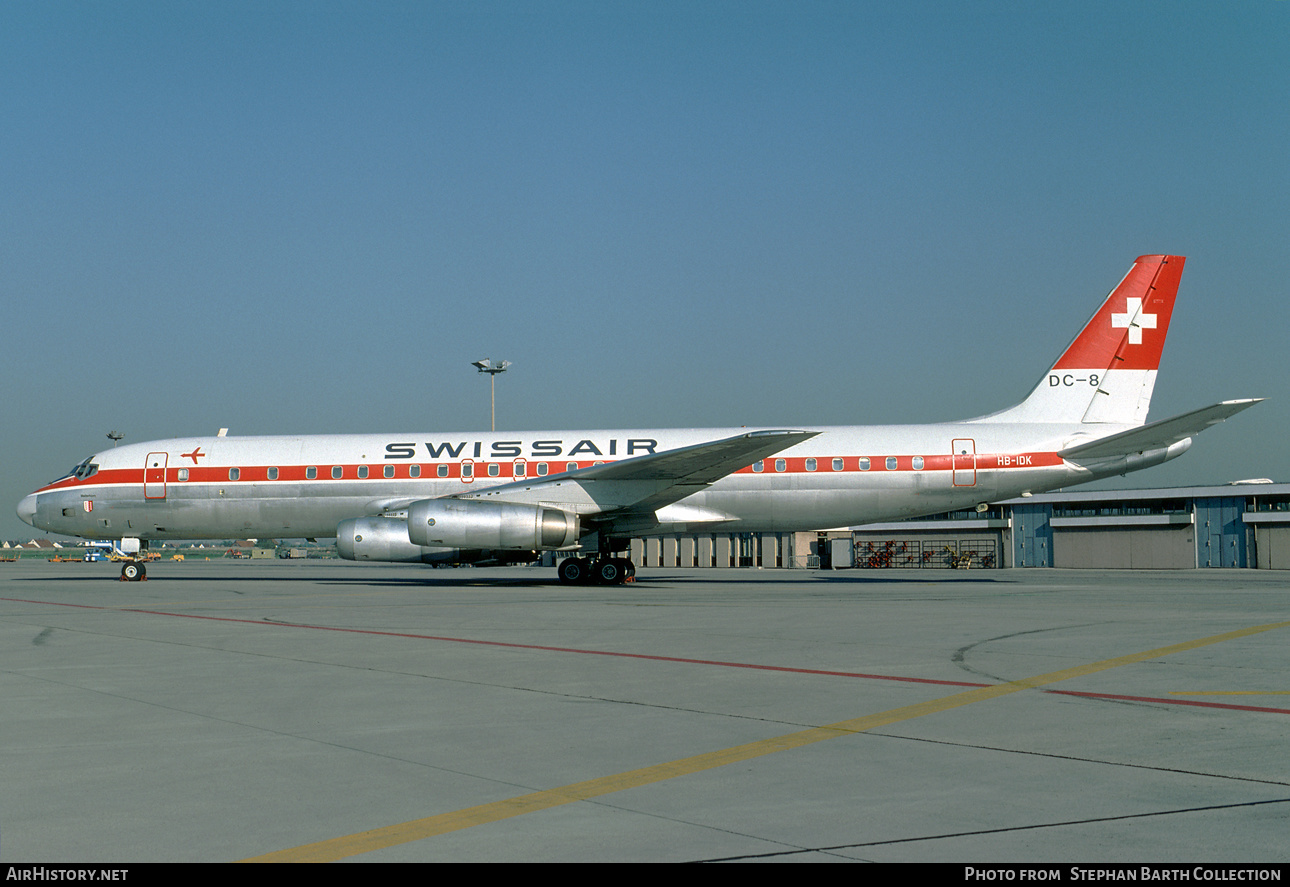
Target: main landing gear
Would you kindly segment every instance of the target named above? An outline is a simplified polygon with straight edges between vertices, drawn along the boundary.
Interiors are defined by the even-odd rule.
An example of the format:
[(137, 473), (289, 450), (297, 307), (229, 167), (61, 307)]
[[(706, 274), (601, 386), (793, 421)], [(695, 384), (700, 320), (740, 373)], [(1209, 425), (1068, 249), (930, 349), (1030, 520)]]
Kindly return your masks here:
[(135, 561), (128, 561), (122, 567), (120, 581), (147, 581), (146, 569), (143, 563)]
[(573, 557), (562, 560), (558, 567), (559, 580), (564, 584), (586, 584), (617, 585), (632, 581), (635, 575), (635, 569), (630, 559), (613, 557), (603, 558), (581, 558)]

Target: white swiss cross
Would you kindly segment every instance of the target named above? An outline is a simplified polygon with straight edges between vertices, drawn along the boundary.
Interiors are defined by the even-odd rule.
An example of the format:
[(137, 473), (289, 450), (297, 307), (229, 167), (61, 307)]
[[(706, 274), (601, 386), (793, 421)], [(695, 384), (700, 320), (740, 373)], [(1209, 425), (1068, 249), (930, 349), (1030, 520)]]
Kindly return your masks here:
[(1142, 298), (1130, 297), (1126, 301), (1126, 313), (1112, 313), (1111, 318), (1111, 324), (1113, 328), (1128, 328), (1128, 340), (1130, 344), (1142, 344), (1142, 328), (1155, 329), (1157, 324), (1157, 314), (1142, 314)]

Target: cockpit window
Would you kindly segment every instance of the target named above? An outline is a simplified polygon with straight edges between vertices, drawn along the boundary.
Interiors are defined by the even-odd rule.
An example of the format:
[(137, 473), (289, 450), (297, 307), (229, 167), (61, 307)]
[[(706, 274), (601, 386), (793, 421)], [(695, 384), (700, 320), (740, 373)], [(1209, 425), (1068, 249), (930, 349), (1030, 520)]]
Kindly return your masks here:
[(85, 479), (96, 474), (99, 468), (98, 464), (92, 462), (93, 456), (87, 458), (73, 468), (57, 478), (53, 483), (72, 477), (79, 479)]

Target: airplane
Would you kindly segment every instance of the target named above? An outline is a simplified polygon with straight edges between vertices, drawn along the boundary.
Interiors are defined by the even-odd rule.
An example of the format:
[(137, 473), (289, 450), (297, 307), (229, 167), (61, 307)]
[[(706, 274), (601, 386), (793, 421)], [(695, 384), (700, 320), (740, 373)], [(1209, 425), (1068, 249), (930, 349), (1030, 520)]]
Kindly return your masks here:
[[(618, 584), (635, 573), (631, 560), (620, 556), (631, 538), (674, 534), (809, 531), (921, 516), (968, 508), (1151, 467), (1182, 455), (1198, 433), (1262, 400), (1229, 400), (1149, 424), (1146, 418), (1185, 260), (1184, 256), (1142, 255), (1026, 398), (1009, 409), (972, 419), (938, 424), (804, 428), (626, 430), (193, 437), (126, 445), (97, 453), (20, 501), (19, 518), (43, 530), (75, 536), (118, 539), (133, 553), (150, 540), (246, 537), (336, 537), (340, 556), (361, 562), (474, 563), (532, 560), (539, 551), (569, 552), (557, 567), (560, 582)], [(145, 578), (141, 562), (123, 566), (122, 579)]]

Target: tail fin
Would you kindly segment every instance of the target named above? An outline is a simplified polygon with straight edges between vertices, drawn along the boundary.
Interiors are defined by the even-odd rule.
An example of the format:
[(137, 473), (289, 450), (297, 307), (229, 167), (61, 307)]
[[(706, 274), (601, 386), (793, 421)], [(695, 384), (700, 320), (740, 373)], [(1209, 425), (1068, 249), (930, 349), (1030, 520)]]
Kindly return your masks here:
[(986, 421), (1085, 423), (1142, 425), (1145, 421), (1184, 263), (1185, 256), (1139, 256), (1131, 269), (1024, 402), (1008, 410), (982, 418)]

